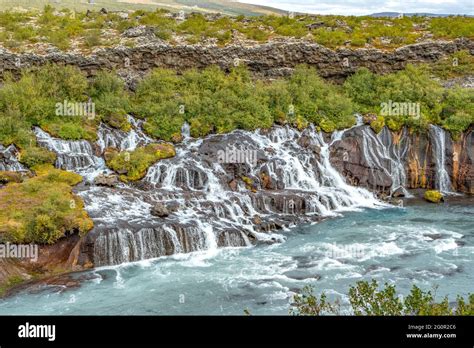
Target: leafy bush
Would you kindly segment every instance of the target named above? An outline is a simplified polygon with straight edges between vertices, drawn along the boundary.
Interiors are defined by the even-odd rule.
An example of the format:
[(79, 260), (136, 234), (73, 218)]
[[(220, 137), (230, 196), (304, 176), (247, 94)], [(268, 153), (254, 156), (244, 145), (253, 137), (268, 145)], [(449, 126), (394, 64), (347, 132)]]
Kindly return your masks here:
[(320, 297), (314, 295), (314, 288), (311, 286), (305, 286), (300, 294), (295, 295), (293, 301), (292, 308), (290, 308), (290, 314), (297, 315), (305, 315), (316, 316), (328, 314), (334, 314), (338, 315), (340, 311), (340, 304), (338, 300), (333, 303), (329, 302), (325, 293), (321, 293)]
[[(350, 127), (355, 123), (354, 112), (380, 115), (371, 125), (377, 132), (385, 125), (396, 132), (405, 126), (417, 131), (426, 130), (429, 123), (441, 125), (456, 137), (473, 123), (474, 92), (466, 88), (443, 89), (438, 82), (431, 79), (429, 70), (424, 67), (407, 66), (406, 70), (380, 77), (365, 69), (359, 70), (341, 86), (323, 80), (312, 67), (298, 66), (289, 78), (272, 81), (263, 81), (253, 78), (244, 66), (236, 66), (227, 74), (218, 67), (212, 66), (200, 71), (194, 70), (185, 71), (178, 75), (173, 71), (165, 69), (156, 69), (139, 82), (135, 92), (131, 96), (125, 89), (124, 82), (112, 72), (100, 72), (89, 82), (77, 68), (66, 66), (48, 65), (35, 71), (24, 72), (18, 81), (8, 75), (0, 91), (0, 142), (5, 145), (13, 143), (22, 148), (31, 147), (35, 139), (30, 129), (34, 126), (40, 126), (55, 137), (74, 140), (81, 139), (96, 140), (97, 128), (101, 121), (124, 131), (130, 130), (127, 112), (145, 120), (144, 129), (149, 135), (168, 141), (181, 141), (181, 125), (186, 121), (190, 124), (192, 137), (200, 137), (213, 133), (224, 133), (237, 129), (254, 130), (258, 128), (269, 128), (275, 123), (292, 125), (301, 129), (312, 123), (326, 132)], [(64, 116), (57, 114), (57, 104), (65, 101), (77, 103), (93, 102), (95, 106), (95, 117), (81, 116)], [(381, 104), (389, 102), (419, 103), (420, 115), (381, 115)]]
[(26, 165), (27, 167), (32, 168), (38, 165), (47, 164), (54, 164), (56, 157), (55, 153), (43, 148), (34, 146), (29, 146), (21, 150), (20, 155), (20, 162)]
[(95, 104), (95, 110), (97, 117), (107, 123), (111, 126), (125, 131), (129, 131), (131, 126), (127, 120), (126, 114), (130, 107), (130, 99), (128, 94), (125, 90), (124, 82), (112, 72), (106, 72), (102, 71), (95, 76), (89, 90), (89, 94), (92, 100)]
[[(349, 300), (352, 310), (355, 315), (399, 316), (404, 315), (474, 315), (474, 294), (468, 294), (467, 300), (459, 295), (457, 297), (455, 306), (451, 306), (447, 297), (443, 298), (441, 302), (436, 302), (435, 297), (431, 291), (423, 291), (414, 284), (408, 296), (404, 297), (397, 294), (395, 285), (391, 285), (386, 283), (384, 288), (379, 290), (379, 285), (375, 279), (370, 282), (366, 281), (358, 281), (355, 286), (351, 286), (349, 290)], [(313, 293), (313, 287), (305, 287), (301, 294), (296, 294), (290, 313), (297, 315), (312, 315), (339, 314), (340, 310), (340, 303), (337, 301), (333, 303), (329, 302), (324, 292), (319, 297)]]
[(442, 124), (445, 129), (449, 130), (455, 139), (463, 132), (467, 130), (474, 122), (474, 91), (471, 89), (457, 87), (446, 91), (444, 98), (443, 108), (440, 117), (441, 115)]

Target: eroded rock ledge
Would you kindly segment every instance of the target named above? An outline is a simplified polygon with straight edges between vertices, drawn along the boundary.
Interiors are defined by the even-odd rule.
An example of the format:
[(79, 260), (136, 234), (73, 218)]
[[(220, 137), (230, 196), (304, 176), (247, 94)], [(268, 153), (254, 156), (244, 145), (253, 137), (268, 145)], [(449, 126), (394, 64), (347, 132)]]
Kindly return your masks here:
[(116, 70), (131, 81), (153, 68), (158, 67), (170, 68), (180, 71), (192, 68), (202, 68), (215, 64), (226, 70), (237, 64), (245, 64), (257, 75), (271, 78), (288, 75), (297, 64), (306, 64), (317, 67), (323, 77), (336, 80), (343, 79), (361, 67), (365, 67), (376, 73), (388, 73), (402, 69), (409, 63), (432, 62), (460, 50), (467, 50), (474, 55), (474, 40), (462, 38), (452, 41), (429, 41), (405, 46), (392, 51), (385, 51), (371, 48), (351, 49), (343, 48), (332, 50), (318, 44), (298, 40), (266, 43), (249, 46), (233, 45), (222, 47), (211, 45), (179, 45), (175, 46), (154, 42), (132, 48), (122, 47), (98, 49), (92, 55), (86, 56), (79, 54), (57, 52), (41, 55), (31, 53), (17, 54), (0, 49), (0, 78), (4, 77), (6, 72), (17, 74), (23, 69), (40, 66), (50, 62), (77, 66), (89, 76), (93, 76), (98, 71), (102, 69)]

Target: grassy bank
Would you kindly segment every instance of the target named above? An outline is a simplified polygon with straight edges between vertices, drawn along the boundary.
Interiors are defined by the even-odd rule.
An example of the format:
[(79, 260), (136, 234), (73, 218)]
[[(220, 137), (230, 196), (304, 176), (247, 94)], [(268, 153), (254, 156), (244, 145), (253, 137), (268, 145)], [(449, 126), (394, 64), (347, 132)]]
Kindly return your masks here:
[(82, 235), (86, 233), (93, 227), (93, 222), (83, 209), (83, 201), (72, 193), (72, 187), (83, 180), (80, 175), (56, 169), (49, 165), (33, 167), (37, 175), (20, 182), (10, 182), (0, 190), (0, 242), (52, 244), (69, 233), (78, 233)]

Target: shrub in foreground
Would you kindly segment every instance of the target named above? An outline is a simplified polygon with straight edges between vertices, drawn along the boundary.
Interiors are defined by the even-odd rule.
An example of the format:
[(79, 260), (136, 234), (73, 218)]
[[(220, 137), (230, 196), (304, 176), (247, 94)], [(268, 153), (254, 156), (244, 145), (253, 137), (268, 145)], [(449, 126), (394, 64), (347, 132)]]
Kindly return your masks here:
[[(435, 299), (435, 295), (430, 291), (425, 291), (414, 285), (408, 295), (403, 297), (397, 293), (396, 286), (385, 283), (384, 288), (380, 289), (376, 279), (370, 282), (366, 281), (358, 281), (355, 286), (351, 286), (349, 290), (349, 300), (352, 311), (355, 315), (399, 316), (404, 315), (474, 315), (474, 294), (468, 294), (467, 299), (458, 295), (455, 303), (451, 304), (445, 296), (439, 303)], [(319, 296), (314, 294), (312, 286), (306, 286), (302, 292), (294, 297), (294, 303), (290, 311), (291, 314), (298, 315), (315, 315), (340, 314), (340, 304), (337, 300), (333, 303), (329, 302), (324, 292)]]

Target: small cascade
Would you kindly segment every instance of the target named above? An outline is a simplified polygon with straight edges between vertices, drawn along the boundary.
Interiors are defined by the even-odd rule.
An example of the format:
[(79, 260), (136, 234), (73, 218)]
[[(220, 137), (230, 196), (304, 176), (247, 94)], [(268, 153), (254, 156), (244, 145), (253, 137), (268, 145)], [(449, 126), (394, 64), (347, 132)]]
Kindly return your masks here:
[(99, 128), (98, 133), (98, 144), (102, 153), (107, 147), (113, 147), (122, 150), (132, 151), (138, 147), (153, 142), (153, 140), (144, 133), (142, 129), (142, 121), (134, 118), (128, 114), (128, 120), (131, 125), (131, 130), (127, 132), (114, 128), (102, 123)]
[(57, 157), (55, 165), (58, 168), (75, 172), (82, 175), (87, 179), (91, 179), (96, 176), (99, 172), (106, 170), (106, 167), (104, 161), (101, 157), (96, 156), (91, 145), (88, 141), (84, 140), (73, 141), (60, 139), (51, 137), (49, 134), (38, 127), (35, 127), (34, 132), (36, 136), (38, 144), (56, 153)]
[(436, 164), (436, 181), (435, 185), (436, 189), (443, 193), (452, 193), (452, 187), (450, 177), (446, 168), (446, 139), (449, 135), (440, 127), (434, 125), (430, 125), (430, 135), (432, 140), (433, 148), (433, 154)]
[(28, 170), (18, 161), (18, 156), (19, 152), (14, 145), (10, 145), (6, 148), (0, 144), (0, 171), (24, 171)]
[(374, 177), (382, 175), (386, 175), (390, 177), (392, 181), (390, 192), (392, 195), (396, 190), (401, 190), (406, 198), (412, 196), (406, 189), (406, 185), (407, 175), (404, 163), (409, 148), (407, 130), (403, 129), (399, 141), (394, 143), (392, 134), (386, 126), (379, 134), (375, 134), (368, 125), (360, 127), (362, 134), (363, 150), (364, 158)]
[(186, 122), (185, 121), (181, 129), (181, 134), (183, 138), (184, 142), (185, 141), (191, 138), (190, 133), (190, 125)]

